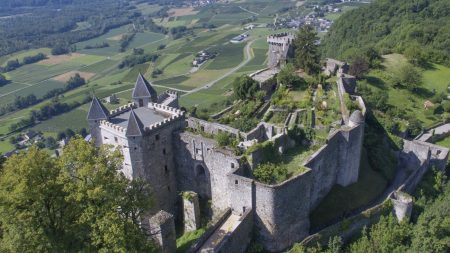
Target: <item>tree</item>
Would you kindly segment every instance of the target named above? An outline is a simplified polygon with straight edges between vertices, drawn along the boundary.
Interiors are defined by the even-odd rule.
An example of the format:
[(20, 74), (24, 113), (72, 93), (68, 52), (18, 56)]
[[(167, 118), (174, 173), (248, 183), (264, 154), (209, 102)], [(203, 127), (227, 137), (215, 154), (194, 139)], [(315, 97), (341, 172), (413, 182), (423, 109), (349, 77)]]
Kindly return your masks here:
[(66, 90), (70, 90), (76, 88), (85, 84), (86, 84), (86, 80), (82, 77), (81, 77), (79, 73), (76, 73), (74, 76), (70, 77), (70, 78), (67, 82)]
[(10, 81), (6, 79), (4, 75), (0, 74), (0, 87), (5, 85), (9, 83)]
[(423, 51), (418, 43), (413, 43), (405, 49), (403, 53), (410, 63), (416, 66), (421, 66), (425, 65), (426, 61)]
[(155, 249), (139, 225), (141, 215), (150, 208), (151, 202), (148, 185), (138, 180), (130, 181), (117, 171), (121, 168), (122, 158), (118, 150), (113, 151), (108, 147), (96, 148), (93, 143), (88, 143), (80, 138), (74, 138), (65, 148), (63, 155), (59, 158), (53, 158), (46, 152), (33, 147), (26, 153), (24, 152), (10, 158), (6, 161), (0, 183), (0, 222), (2, 226), (2, 236), (0, 246), (1, 252), (151, 252)]
[(410, 64), (403, 64), (396, 70), (392, 74), (392, 80), (394, 84), (394, 85), (404, 87), (411, 91), (416, 92), (421, 85), (422, 83), (422, 75), (415, 67)]
[(259, 88), (258, 82), (246, 75), (242, 75), (241, 77), (237, 77), (234, 81), (233, 84), (233, 88), (235, 96), (239, 99), (245, 100), (246, 99), (250, 98), (254, 98), (255, 95)]
[(305, 88), (306, 84), (303, 79), (298, 76), (295, 72), (295, 70), (294, 65), (289, 63), (285, 65), (277, 75), (277, 83), (280, 85), (285, 85), (290, 88), (295, 87), (300, 87)]
[(359, 79), (363, 77), (364, 75), (368, 73), (369, 69), (369, 64), (365, 58), (359, 56), (354, 58), (350, 65), (349, 72), (349, 73)]
[(58, 144), (56, 140), (51, 136), (50, 136), (45, 139), (45, 147), (52, 150), (57, 148), (58, 146)]
[(314, 74), (318, 74), (320, 70), (320, 55), (319, 55), (317, 42), (319, 39), (316, 32), (314, 27), (309, 25), (301, 27), (297, 33), (297, 36), (294, 42), (295, 54), (295, 62), (296, 67), (300, 68), (306, 71), (310, 75)]
[(219, 146), (220, 147), (224, 147), (230, 145), (232, 143), (232, 139), (230, 135), (228, 133), (224, 132), (220, 132), (215, 136), (215, 140), (216, 140)]
[(56, 45), (52, 48), (51, 53), (53, 55), (61, 55), (69, 53), (69, 50), (67, 46), (60, 45)]

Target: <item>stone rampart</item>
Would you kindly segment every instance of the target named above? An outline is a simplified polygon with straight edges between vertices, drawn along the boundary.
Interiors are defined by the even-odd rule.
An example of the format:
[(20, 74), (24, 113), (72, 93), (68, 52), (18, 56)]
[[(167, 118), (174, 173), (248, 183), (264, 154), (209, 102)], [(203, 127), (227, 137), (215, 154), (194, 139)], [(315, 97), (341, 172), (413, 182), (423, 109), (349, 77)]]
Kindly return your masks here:
[(306, 171), (280, 184), (274, 185), (269, 185), (257, 182), (255, 183), (255, 222), (257, 233), (257, 240), (263, 244), (267, 250), (277, 252), (285, 249), (294, 243), (301, 240), (309, 234), (309, 221), (310, 197), (312, 174), (311, 169)]
[(254, 216), (253, 218), (253, 209), (249, 209), (244, 212), (240, 218), (236, 227), (232, 228), (232, 231), (228, 234), (225, 237), (215, 250), (214, 252), (223, 253), (242, 253), (246, 252), (246, 250), (252, 238)]
[(246, 141), (255, 139), (259, 142), (262, 142), (268, 140), (272, 138), (276, 135), (282, 132), (282, 129), (271, 124), (265, 123), (266, 122), (261, 122), (255, 128), (251, 130), (247, 133), (243, 133), (242, 135)]
[(189, 132), (178, 132), (174, 134), (174, 147), (176, 155), (174, 158), (177, 165), (177, 180), (178, 190), (183, 191), (193, 191), (199, 194), (200, 197), (212, 200), (213, 209), (223, 210), (230, 206), (229, 199), (228, 182), (225, 177), (240, 167), (240, 158), (235, 156), (232, 151), (217, 148), (217, 144), (215, 140), (206, 138)]
[(230, 215), (232, 210), (228, 208), (214, 218), (213, 219), (208, 226), (208, 227), (203, 235), (195, 241), (192, 245), (186, 252), (187, 253), (196, 253), (200, 248), (208, 239), (225, 221)]
[(240, 132), (239, 130), (228, 126), (199, 119), (191, 117), (186, 118), (188, 128), (190, 128), (194, 130), (204, 132), (208, 134), (212, 134), (214, 135), (221, 132), (225, 132), (231, 134), (235, 136), (239, 136)]

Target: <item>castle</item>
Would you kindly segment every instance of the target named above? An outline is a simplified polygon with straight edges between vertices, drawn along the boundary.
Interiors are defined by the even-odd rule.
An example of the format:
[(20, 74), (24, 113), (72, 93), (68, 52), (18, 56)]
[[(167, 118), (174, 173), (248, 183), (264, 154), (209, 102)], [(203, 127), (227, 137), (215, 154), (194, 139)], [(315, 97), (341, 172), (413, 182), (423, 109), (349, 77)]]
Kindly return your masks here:
[(267, 43), (269, 44), (268, 63), (268, 68), (273, 68), (282, 65), (286, 63), (287, 59), (292, 58), (294, 53), (293, 42), (295, 38), (294, 34), (288, 33), (281, 33), (279, 34), (271, 35), (267, 37)]
[[(151, 185), (155, 202), (153, 209), (148, 212), (153, 217), (143, 219), (143, 225), (158, 232), (157, 239), (164, 252), (173, 252), (175, 248), (175, 235), (174, 220), (184, 223), (187, 230), (194, 230), (200, 227), (200, 213), (209, 213), (219, 218), (217, 225), (191, 248), (191, 252), (244, 252), (252, 237), (270, 251), (278, 251), (283, 250), (309, 235), (309, 214), (316, 207), (335, 184), (346, 186), (357, 181), (364, 129), (364, 103), (360, 97), (354, 97), (360, 108), (341, 120), (341, 125), (330, 133), (325, 145), (308, 158), (303, 165), (305, 169), (302, 173), (276, 185), (264, 184), (253, 179), (251, 171), (261, 160), (264, 153), (257, 149), (250, 153), (250, 159), (237, 155), (231, 150), (220, 148), (211, 136), (224, 132), (242, 139), (240, 146), (271, 141), (280, 153), (285, 152), (292, 144), (287, 128), (262, 122), (254, 129), (245, 133), (231, 127), (190, 117), (178, 108), (178, 96), (175, 92), (167, 91), (159, 96), (147, 80), (139, 73), (132, 95), (132, 103), (111, 111), (107, 110), (98, 98), (93, 98), (87, 117), (92, 137), (97, 145), (109, 144), (120, 148), (124, 157), (122, 173), (129, 178), (143, 178)], [(217, 232), (223, 232), (214, 240), (209, 239)], [(182, 192), (187, 193), (188, 197), (179, 197)], [(199, 200), (210, 205), (199, 205)], [(345, 93), (344, 87), (339, 87), (340, 92)], [(227, 224), (227, 228), (222, 228), (219, 224)]]

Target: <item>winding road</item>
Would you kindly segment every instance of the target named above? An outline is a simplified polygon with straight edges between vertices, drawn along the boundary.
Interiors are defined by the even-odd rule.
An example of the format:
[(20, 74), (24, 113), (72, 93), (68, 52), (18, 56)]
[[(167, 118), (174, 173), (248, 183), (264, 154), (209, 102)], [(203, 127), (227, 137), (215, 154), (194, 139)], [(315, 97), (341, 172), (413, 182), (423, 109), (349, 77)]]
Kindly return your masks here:
[(180, 96), (185, 96), (199, 91), (202, 90), (207, 89), (211, 87), (218, 82), (231, 75), (247, 64), (253, 57), (251, 55), (251, 46), (255, 40), (253, 40), (248, 42), (246, 46), (244, 51), (245, 53), (244, 58), (245, 56), (245, 60), (243, 61), (238, 65), (220, 77), (200, 87), (193, 89), (182, 95)]

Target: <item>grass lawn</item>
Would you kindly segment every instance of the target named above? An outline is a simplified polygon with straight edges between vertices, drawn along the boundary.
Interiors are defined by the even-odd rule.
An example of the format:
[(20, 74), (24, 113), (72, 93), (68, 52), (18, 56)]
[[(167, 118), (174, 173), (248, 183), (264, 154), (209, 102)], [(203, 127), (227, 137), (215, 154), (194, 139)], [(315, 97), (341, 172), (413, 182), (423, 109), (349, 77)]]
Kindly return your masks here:
[(7, 152), (11, 151), (15, 149), (15, 146), (14, 145), (10, 143), (8, 139), (4, 139), (6, 140), (0, 140), (0, 154), (3, 154)]
[(343, 187), (339, 185), (335, 185), (318, 206), (310, 215), (311, 225), (312, 228), (316, 228), (328, 224), (334, 220), (339, 218), (353, 210), (363, 206), (379, 196), (387, 186), (388, 182), (377, 172), (372, 169), (368, 162), (367, 154), (365, 150), (363, 150), (361, 160), (359, 178), (357, 182), (346, 187)]
[(136, 6), (140, 12), (144, 15), (148, 15), (156, 12), (160, 10), (162, 7), (156, 4), (141, 3), (143, 4), (141, 4), (136, 5)]
[(247, 43), (243, 43), (235, 44), (229, 43), (219, 47), (212, 50), (218, 52), (218, 56), (212, 61), (212, 63), (207, 66), (206, 69), (211, 70), (215, 70), (227, 68), (231, 68), (236, 66), (244, 60), (244, 54), (243, 50), (246, 44)]
[(192, 244), (193, 243), (205, 233), (205, 228), (202, 228), (191, 232), (187, 232), (185, 233), (181, 236), (176, 239), (176, 243), (177, 247), (176, 253), (183, 253), (187, 251)]
[(446, 137), (446, 138), (439, 141), (435, 143), (435, 144), (449, 148), (450, 148), (450, 137)]
[(384, 92), (388, 92), (389, 96), (388, 103), (394, 107), (405, 109), (407, 113), (413, 114), (422, 122), (424, 126), (428, 126), (440, 120), (437, 116), (432, 114), (431, 110), (426, 110), (423, 105), (426, 100), (431, 99), (434, 90), (438, 93), (444, 92), (445, 94), (450, 78), (450, 68), (436, 64), (432, 64), (432, 68), (424, 70), (421, 70), (423, 74), (422, 91), (419, 93), (414, 93), (402, 88), (391, 87), (389, 73), (391, 72), (399, 66), (407, 62), (406, 58), (402, 55), (398, 54), (383, 55), (384, 60), (383, 65), (386, 69), (382, 70), (372, 70), (364, 80), (360, 81), (361, 84), (366, 83), (374, 90), (381, 90)]
[(302, 146), (299, 146), (294, 148), (287, 150), (287, 152), (281, 156), (283, 162), (287, 169), (289, 177), (293, 177), (305, 171), (305, 168), (302, 166), (306, 159), (316, 151), (316, 149), (310, 148), (306, 148)]
[(75, 131), (79, 130), (82, 128), (88, 128), (87, 120), (86, 119), (89, 106), (90, 105), (86, 104), (76, 109), (62, 115), (56, 116), (37, 125), (31, 128), (36, 131), (40, 131), (44, 133), (57, 133), (67, 128), (70, 128)]
[(48, 48), (41, 48), (37, 49), (34, 49), (23, 51), (18, 52), (8, 55), (0, 57), (0, 65), (2, 65), (3, 66), (6, 62), (10, 60), (14, 60), (19, 59), (17, 60), (22, 61), (24, 57), (29, 56), (33, 56), (39, 53), (43, 53), (47, 55), (50, 55), (51, 50)]
[(180, 98), (180, 105), (186, 108), (189, 108), (195, 106), (199, 106), (197, 107), (201, 109), (204, 108), (209, 108), (211, 104), (216, 103), (218, 103), (227, 99), (227, 97), (221, 94), (218, 95), (209, 93), (206, 91), (202, 90), (188, 95)]

